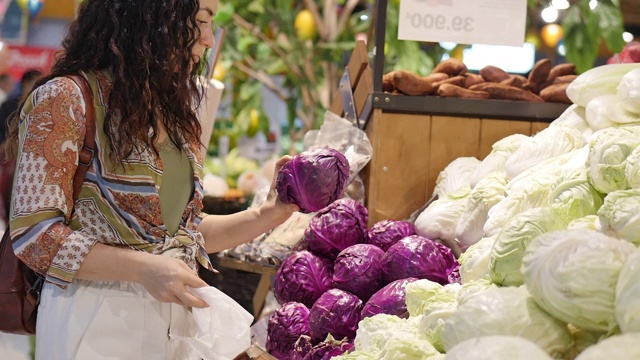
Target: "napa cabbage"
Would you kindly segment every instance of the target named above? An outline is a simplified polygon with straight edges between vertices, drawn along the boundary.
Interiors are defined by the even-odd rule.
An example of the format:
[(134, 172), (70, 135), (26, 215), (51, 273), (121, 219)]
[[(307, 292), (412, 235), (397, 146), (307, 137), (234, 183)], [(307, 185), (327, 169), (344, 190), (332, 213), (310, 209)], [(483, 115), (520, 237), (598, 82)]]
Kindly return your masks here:
[(614, 309), (615, 291), (618, 276), (625, 261), (636, 248), (631, 244), (591, 230), (578, 229), (552, 232), (537, 237), (528, 245), (523, 258), (522, 272), (526, 286), (538, 305), (556, 318), (586, 330), (605, 331), (612, 331), (617, 325)]

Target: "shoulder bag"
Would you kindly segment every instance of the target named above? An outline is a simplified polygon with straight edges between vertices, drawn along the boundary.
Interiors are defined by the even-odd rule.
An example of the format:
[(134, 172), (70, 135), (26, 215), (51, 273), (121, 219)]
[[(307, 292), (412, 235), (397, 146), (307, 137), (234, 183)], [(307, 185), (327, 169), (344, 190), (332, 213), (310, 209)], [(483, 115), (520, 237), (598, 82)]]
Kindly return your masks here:
[[(44, 283), (44, 277), (31, 269), (17, 258), (13, 250), (8, 225), (0, 242), (0, 320), (0, 332), (19, 334), (35, 334), (37, 312), (41, 290)], [(86, 79), (80, 75), (68, 75), (81, 89), (86, 105), (86, 132), (83, 145), (79, 155), (79, 165), (73, 180), (73, 199), (77, 199), (87, 172), (94, 158), (95, 142), (95, 112), (92, 91)]]

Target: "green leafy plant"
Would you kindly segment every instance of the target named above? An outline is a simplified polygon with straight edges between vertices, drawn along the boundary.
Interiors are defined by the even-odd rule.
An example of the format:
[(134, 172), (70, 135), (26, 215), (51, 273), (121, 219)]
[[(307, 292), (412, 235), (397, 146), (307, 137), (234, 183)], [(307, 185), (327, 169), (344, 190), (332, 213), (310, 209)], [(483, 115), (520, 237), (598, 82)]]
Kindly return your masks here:
[(619, 0), (599, 0), (597, 6), (592, 10), (589, 5), (590, 0), (578, 0), (570, 6), (562, 22), (567, 60), (575, 64), (577, 72), (581, 73), (593, 67), (598, 55), (599, 44), (602, 40), (613, 53), (621, 52), (625, 44), (622, 35), (624, 29)]
[[(232, 124), (226, 131), (236, 137), (240, 134), (251, 134), (251, 129), (268, 132), (268, 120), (262, 108), (262, 86), (266, 87), (286, 104), (288, 112), (287, 120), (291, 142), (289, 153), (296, 153), (295, 144), (308, 131), (319, 126), (334, 94), (338, 88), (338, 82), (344, 68), (345, 57), (355, 44), (355, 33), (366, 31), (367, 23), (360, 20), (355, 10), (360, 0), (345, 0), (341, 6), (335, 0), (327, 0), (320, 3), (310, 0), (302, 2), (291, 0), (238, 0), (222, 5), (214, 20), (218, 25), (227, 27), (228, 32), (222, 51), (222, 64), (227, 69), (233, 91)], [(295, 26), (298, 14), (305, 9), (312, 15), (298, 20), (298, 27), (305, 28), (298, 33)], [(252, 110), (260, 113), (257, 130), (252, 121)], [(313, 35), (315, 27), (318, 35)]]
[(399, 16), (399, 1), (395, 0), (389, 0), (387, 7), (386, 29), (385, 36), (385, 72), (396, 70), (405, 70), (410, 71), (424, 75), (430, 74), (445, 52), (445, 50), (436, 43), (429, 43), (414, 41), (398, 40)]

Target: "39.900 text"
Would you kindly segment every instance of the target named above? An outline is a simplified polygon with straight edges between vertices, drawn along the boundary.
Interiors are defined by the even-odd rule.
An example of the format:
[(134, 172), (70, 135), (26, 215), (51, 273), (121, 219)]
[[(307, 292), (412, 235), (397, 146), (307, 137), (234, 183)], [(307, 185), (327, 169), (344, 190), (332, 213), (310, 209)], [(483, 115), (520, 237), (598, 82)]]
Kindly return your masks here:
[(454, 16), (449, 18), (444, 15), (438, 15), (414, 13), (406, 13), (407, 20), (410, 20), (411, 26), (416, 29), (443, 30), (471, 32), (474, 30), (474, 19), (471, 17)]

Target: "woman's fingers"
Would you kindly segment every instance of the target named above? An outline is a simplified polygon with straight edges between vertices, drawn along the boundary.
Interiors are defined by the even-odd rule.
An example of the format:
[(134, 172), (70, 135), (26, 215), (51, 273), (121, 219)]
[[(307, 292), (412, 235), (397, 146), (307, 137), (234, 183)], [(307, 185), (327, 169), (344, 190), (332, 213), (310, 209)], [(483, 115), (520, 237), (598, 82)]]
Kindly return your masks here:
[(276, 162), (274, 171), (274, 175), (271, 183), (275, 185), (278, 175), (279, 172), (283, 165), (292, 159), (293, 157), (289, 155), (284, 155)]
[(283, 166), (286, 162), (290, 161), (293, 157), (289, 155), (283, 155), (276, 163), (276, 170), (280, 170), (278, 169)]
[(180, 301), (185, 305), (190, 306), (196, 308), (205, 308), (209, 306), (205, 301), (197, 297), (191, 293), (185, 288), (185, 291), (179, 294), (178, 296)]
[(174, 295), (170, 296), (163, 302), (175, 303), (179, 305), (185, 306), (186, 304), (182, 302), (182, 301), (178, 296)]
[(208, 287), (209, 285), (203, 280), (196, 275), (194, 274), (195, 275), (188, 277), (190, 278), (185, 279), (184, 284), (192, 288)]
[(177, 295), (184, 304), (194, 307), (199, 308), (203, 308), (208, 307), (208, 304), (203, 300), (194, 295), (188, 291), (187, 287), (196, 288), (207, 287), (209, 286), (205, 281), (198, 277), (196, 273), (185, 265), (188, 269), (184, 278), (183, 278), (181, 290)]
[(151, 269), (142, 279), (141, 283), (153, 297), (162, 302), (168, 302), (199, 308), (208, 307), (207, 303), (192, 294), (188, 291), (187, 287), (196, 288), (209, 286), (206, 282), (198, 277), (197, 273), (184, 262), (180, 260), (155, 254), (152, 264)]

